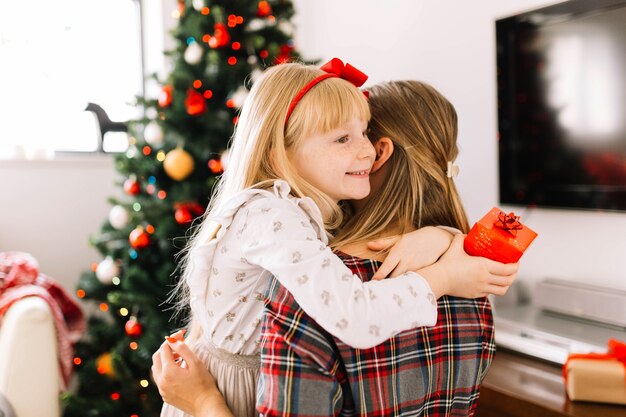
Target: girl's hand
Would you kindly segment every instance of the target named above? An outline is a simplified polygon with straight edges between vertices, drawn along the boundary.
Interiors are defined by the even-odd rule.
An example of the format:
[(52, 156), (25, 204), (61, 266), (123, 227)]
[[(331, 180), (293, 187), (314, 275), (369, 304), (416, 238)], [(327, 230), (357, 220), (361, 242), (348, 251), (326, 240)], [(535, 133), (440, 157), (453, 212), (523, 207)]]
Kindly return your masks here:
[(509, 264), (504, 264), (485, 258), (467, 255), (463, 248), (464, 233), (455, 236), (450, 247), (436, 264), (431, 265), (418, 271), (428, 282), (437, 298), (443, 295), (448, 295), (466, 298), (476, 298), (486, 296), (490, 294), (499, 295), (504, 295), (517, 277), (519, 263)]
[(164, 401), (189, 414), (196, 416), (233, 417), (216, 385), (214, 378), (208, 371), (200, 360), (182, 340), (182, 334), (179, 332), (166, 338), (166, 340), (152, 356), (152, 372), (153, 378)]
[(410, 270), (415, 271), (432, 264), (436, 262), (439, 258), (449, 247), (453, 237), (451, 233), (439, 228), (431, 226), (427, 226), (404, 235), (381, 239), (367, 243), (368, 249), (376, 251), (384, 251), (388, 249), (389, 253), (382, 264), (373, 277), (376, 280), (381, 280), (388, 276), (394, 277), (402, 274)]

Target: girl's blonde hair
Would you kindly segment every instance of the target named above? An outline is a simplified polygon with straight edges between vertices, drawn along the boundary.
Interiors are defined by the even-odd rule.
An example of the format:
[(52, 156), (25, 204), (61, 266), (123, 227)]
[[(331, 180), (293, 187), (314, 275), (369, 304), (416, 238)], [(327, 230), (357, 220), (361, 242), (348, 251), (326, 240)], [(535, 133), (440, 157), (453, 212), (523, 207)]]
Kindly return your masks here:
[[(218, 182), (200, 227), (195, 231), (183, 253), (183, 275), (174, 292), (179, 294), (177, 307), (185, 308), (190, 300), (186, 283), (189, 270), (189, 252), (209, 239), (213, 231), (210, 220), (232, 196), (247, 188), (270, 188), (275, 180), (282, 179), (290, 184), (293, 196), (312, 198), (323, 213), (332, 213), (324, 219), (327, 230), (334, 231), (342, 222), (342, 210), (332, 199), (309, 183), (299, 175), (297, 166), (293, 165), (289, 159), (289, 153), (296, 151), (306, 137), (336, 129), (355, 118), (368, 121), (370, 116), (368, 104), (364, 96), (355, 86), (340, 78), (328, 78), (318, 83), (305, 94), (295, 107), (286, 126), (284, 122), (290, 102), (308, 83), (325, 72), (316, 67), (295, 63), (286, 63), (269, 68), (254, 84), (244, 104), (231, 143), (228, 167)], [(324, 160), (317, 163), (324, 164)]]
[(394, 145), (394, 151), (387, 163), (389, 168), (383, 187), (371, 196), (364, 209), (344, 224), (333, 242), (333, 247), (339, 247), (347, 243), (367, 241), (399, 225), (403, 232), (429, 225), (442, 225), (455, 227), (466, 233), (469, 229), (467, 218), (453, 180), (447, 176), (447, 163), (455, 160), (458, 154), (457, 139), (457, 114), (452, 104), (430, 85), (416, 81), (395, 81), (375, 85), (369, 89), (369, 103), (372, 116), (369, 126), (368, 136), (373, 143), (384, 137), (391, 139)]

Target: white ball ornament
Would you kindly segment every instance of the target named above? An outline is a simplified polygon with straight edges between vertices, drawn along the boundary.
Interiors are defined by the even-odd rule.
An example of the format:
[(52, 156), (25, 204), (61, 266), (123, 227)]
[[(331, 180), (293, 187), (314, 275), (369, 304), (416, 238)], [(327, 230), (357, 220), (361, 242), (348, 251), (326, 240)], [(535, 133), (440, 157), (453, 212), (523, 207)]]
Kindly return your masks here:
[(255, 82), (263, 75), (263, 71), (257, 68), (256, 68), (252, 71), (251, 76), (251, 78), (253, 82)]
[(201, 60), (204, 52), (202, 47), (196, 42), (192, 42), (186, 49), (184, 53), (184, 59), (188, 64), (193, 65), (198, 64)]
[(247, 27), (249, 31), (258, 31), (268, 26), (268, 22), (267, 19), (254, 18), (249, 21), (248, 27)]
[(109, 215), (109, 221), (113, 228), (117, 229), (117, 230), (121, 229), (125, 227), (129, 224), (130, 216), (128, 211), (124, 207), (117, 205), (110, 210)]
[(107, 257), (99, 263), (96, 269), (96, 276), (98, 280), (102, 283), (107, 285), (112, 283), (114, 277), (118, 276), (120, 271), (118, 266), (114, 260), (110, 257)]
[(230, 98), (233, 100), (233, 103), (236, 108), (241, 108), (243, 105), (248, 95), (248, 91), (244, 86), (240, 86)]
[(192, 3), (193, 8), (198, 11), (201, 11), (204, 6), (205, 8), (205, 0), (193, 0)]
[(257, 59), (256, 55), (250, 55), (247, 59), (248, 64), (253, 65), (254, 65), (258, 63), (258, 57)]
[(144, 138), (147, 143), (153, 146), (158, 146), (162, 145), (164, 137), (163, 131), (159, 125), (156, 121), (150, 121), (146, 126), (144, 130)]

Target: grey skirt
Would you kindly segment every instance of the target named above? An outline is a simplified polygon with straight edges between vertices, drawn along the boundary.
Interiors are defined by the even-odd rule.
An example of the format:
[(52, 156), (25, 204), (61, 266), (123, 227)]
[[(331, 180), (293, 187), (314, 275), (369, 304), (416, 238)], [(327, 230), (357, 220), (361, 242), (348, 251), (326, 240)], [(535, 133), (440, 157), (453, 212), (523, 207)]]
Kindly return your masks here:
[[(230, 409), (236, 417), (259, 417), (255, 407), (257, 382), (259, 378), (260, 366), (260, 355), (244, 355), (234, 354), (212, 345), (203, 344), (197, 346), (194, 350), (201, 360), (206, 364), (207, 368), (214, 377), (218, 387)], [(191, 417), (191, 416), (165, 402), (161, 412), (161, 417)]]

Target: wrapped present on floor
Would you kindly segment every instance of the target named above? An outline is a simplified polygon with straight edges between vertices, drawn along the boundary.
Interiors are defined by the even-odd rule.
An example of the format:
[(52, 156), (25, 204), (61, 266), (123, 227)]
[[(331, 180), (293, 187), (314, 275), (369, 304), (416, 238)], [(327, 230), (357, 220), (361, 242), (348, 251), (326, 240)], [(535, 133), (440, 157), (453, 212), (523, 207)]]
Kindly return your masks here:
[(563, 367), (567, 396), (573, 401), (580, 401), (599, 402), (617, 404), (626, 404), (626, 344), (613, 339), (609, 343), (609, 353), (571, 354)]
[(508, 214), (495, 207), (474, 225), (464, 240), (464, 249), (469, 255), (485, 257), (497, 261), (504, 263), (514, 263), (518, 261), (524, 252), (535, 238), (538, 234), (519, 221), (520, 217), (516, 216), (512, 212)]

